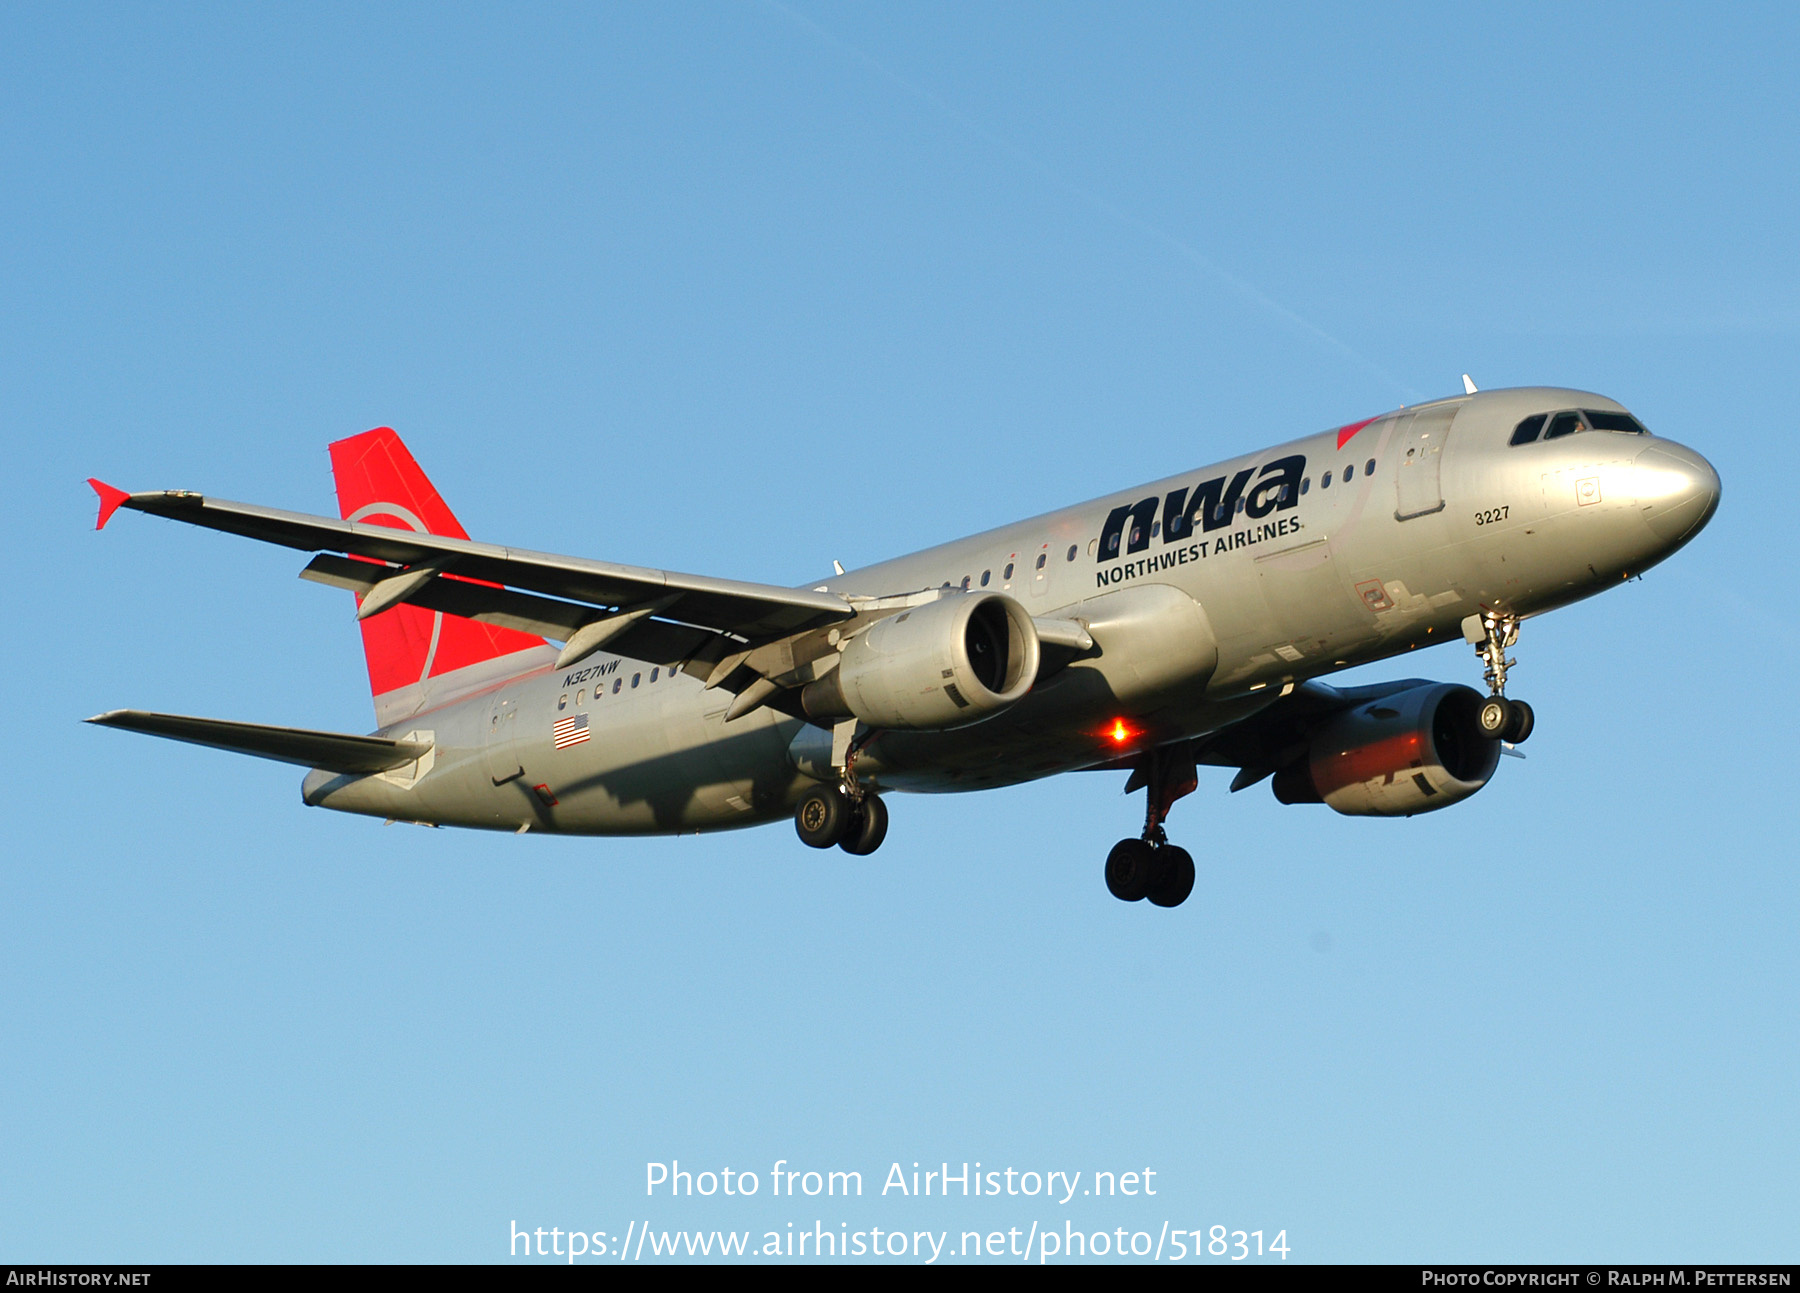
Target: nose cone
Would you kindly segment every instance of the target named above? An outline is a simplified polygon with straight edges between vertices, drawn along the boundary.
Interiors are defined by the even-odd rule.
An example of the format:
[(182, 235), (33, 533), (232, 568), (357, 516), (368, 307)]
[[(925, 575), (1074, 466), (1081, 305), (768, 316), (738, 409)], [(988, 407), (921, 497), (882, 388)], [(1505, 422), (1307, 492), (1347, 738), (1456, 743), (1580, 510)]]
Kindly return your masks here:
[(1638, 498), (1642, 516), (1654, 534), (1672, 550), (1695, 535), (1715, 513), (1720, 497), (1720, 479), (1711, 464), (1698, 453), (1674, 442), (1658, 441), (1640, 452), (1635, 462)]

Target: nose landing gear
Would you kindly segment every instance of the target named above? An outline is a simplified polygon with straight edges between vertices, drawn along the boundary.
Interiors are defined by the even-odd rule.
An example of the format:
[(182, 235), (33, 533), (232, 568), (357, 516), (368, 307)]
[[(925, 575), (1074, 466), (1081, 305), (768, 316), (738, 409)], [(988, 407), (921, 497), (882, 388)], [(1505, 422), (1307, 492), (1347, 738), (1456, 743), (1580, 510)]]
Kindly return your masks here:
[(1169, 843), (1162, 824), (1175, 800), (1197, 788), (1197, 779), (1193, 762), (1165, 750), (1148, 750), (1127, 785), (1128, 791), (1142, 784), (1147, 790), (1146, 821), (1141, 838), (1121, 840), (1109, 853), (1104, 872), (1107, 887), (1114, 897), (1127, 902), (1148, 898), (1154, 906), (1176, 907), (1186, 900), (1195, 885), (1196, 873), (1193, 858), (1187, 850)]
[(1463, 624), (1465, 639), (1471, 642), (1484, 665), (1484, 676), (1491, 693), (1478, 712), (1477, 723), (1483, 735), (1515, 745), (1527, 740), (1535, 725), (1534, 711), (1526, 702), (1507, 699), (1504, 694), (1508, 670), (1518, 662), (1505, 654), (1518, 640), (1519, 618), (1492, 610), (1467, 618)]

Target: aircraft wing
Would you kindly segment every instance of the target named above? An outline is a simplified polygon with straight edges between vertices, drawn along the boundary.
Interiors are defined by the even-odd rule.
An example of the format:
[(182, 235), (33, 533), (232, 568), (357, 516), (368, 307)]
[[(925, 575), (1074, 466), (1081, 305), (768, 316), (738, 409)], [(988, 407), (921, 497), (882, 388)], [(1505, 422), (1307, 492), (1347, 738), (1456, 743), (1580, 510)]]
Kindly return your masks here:
[[(1239, 768), (1230, 788), (1233, 793), (1253, 785), (1305, 754), (1317, 726), (1335, 715), (1371, 701), (1429, 684), (1429, 680), (1413, 678), (1351, 687), (1336, 687), (1314, 680), (1301, 683), (1289, 694), (1272, 699), (1268, 705), (1212, 733), (1164, 747), (1172, 753), (1192, 759), (1198, 765)], [(1125, 793), (1141, 789), (1146, 784), (1148, 771), (1140, 756), (1135, 754), (1094, 764), (1089, 770), (1131, 770)]]
[(1291, 694), (1277, 699), (1267, 707), (1215, 733), (1196, 739), (1191, 747), (1197, 763), (1216, 766), (1236, 767), (1240, 770), (1229, 789), (1234, 792), (1255, 784), (1306, 753), (1314, 728), (1339, 712), (1429, 683), (1423, 679), (1405, 679), (1374, 684), (1339, 688), (1314, 680), (1301, 683)]
[[(126, 493), (94, 481), (102, 499), (101, 526), (119, 506), (305, 551), (345, 554), (361, 561), (321, 558), (309, 566), (305, 576), (366, 592), (406, 572), (408, 585), (383, 604), (401, 601), (564, 639), (616, 609), (653, 608), (608, 647), (637, 657), (678, 659), (720, 633), (752, 646), (850, 618), (855, 612), (846, 600), (833, 594), (692, 575), (544, 553), (209, 498), (187, 490)], [(684, 633), (647, 615), (693, 627)]]
[(119, 710), (98, 715), (85, 721), (93, 723), (335, 772), (361, 774), (380, 772), (417, 760), (432, 748), (430, 743), (334, 733), (131, 710)]

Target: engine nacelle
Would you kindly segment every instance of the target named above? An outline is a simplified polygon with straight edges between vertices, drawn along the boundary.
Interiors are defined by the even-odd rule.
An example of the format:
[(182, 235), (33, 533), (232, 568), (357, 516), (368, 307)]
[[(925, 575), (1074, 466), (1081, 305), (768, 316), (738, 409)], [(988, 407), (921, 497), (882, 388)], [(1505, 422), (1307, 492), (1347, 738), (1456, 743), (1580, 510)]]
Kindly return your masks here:
[(851, 715), (874, 728), (942, 731), (968, 725), (996, 714), (1024, 697), (1038, 678), (1042, 648), (1030, 615), (1018, 601), (1001, 594), (954, 594), (880, 620), (844, 644), (838, 669), (805, 689), (801, 699), (808, 713), (817, 718)]
[(1408, 816), (1449, 806), (1477, 793), (1494, 774), (1500, 755), (1500, 741), (1482, 735), (1476, 718), (1484, 697), (1470, 688), (1454, 684), (1428, 684), (1360, 705), (1330, 720), (1313, 735), (1307, 756), (1274, 775), (1273, 791), (1285, 803), (1323, 803), (1346, 815)]

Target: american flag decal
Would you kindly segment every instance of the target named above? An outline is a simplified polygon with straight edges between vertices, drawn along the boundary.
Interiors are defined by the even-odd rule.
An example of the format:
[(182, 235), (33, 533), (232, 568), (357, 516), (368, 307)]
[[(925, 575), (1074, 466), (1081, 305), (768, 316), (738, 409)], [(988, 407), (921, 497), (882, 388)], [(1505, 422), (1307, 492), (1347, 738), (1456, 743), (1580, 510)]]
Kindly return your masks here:
[(553, 747), (559, 750), (588, 741), (590, 737), (588, 716), (584, 713), (568, 717), (556, 719), (552, 727)]

